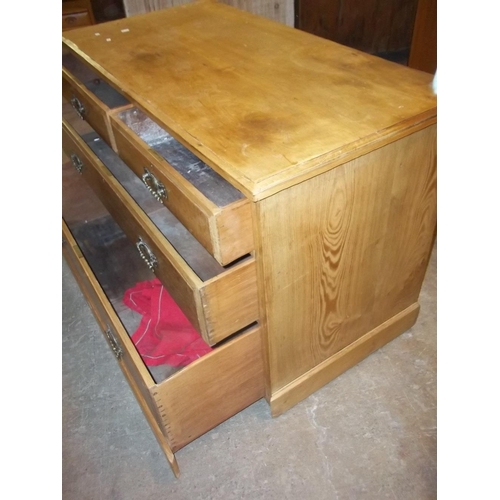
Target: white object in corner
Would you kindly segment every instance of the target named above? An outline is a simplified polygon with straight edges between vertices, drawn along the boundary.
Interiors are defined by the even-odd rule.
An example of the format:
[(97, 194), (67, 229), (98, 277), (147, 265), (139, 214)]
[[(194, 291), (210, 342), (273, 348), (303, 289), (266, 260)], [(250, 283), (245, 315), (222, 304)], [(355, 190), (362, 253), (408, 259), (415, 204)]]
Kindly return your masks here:
[(435, 94), (437, 95), (437, 68), (432, 82), (432, 87)]

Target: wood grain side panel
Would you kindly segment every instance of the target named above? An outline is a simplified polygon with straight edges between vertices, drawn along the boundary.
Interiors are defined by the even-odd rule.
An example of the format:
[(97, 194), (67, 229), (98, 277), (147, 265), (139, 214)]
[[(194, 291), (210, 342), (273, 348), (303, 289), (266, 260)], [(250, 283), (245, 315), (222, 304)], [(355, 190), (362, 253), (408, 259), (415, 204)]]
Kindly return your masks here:
[(257, 204), (257, 230), (259, 234), (258, 272), (260, 281), (261, 311), (267, 336), (264, 344), (268, 350), (271, 394), (275, 392), (417, 301), (431, 248), (436, 221), (436, 127), (432, 126), (264, 200)]
[(278, 416), (313, 393), (338, 376), (361, 361), (369, 355), (413, 326), (416, 321), (420, 308), (418, 304), (414, 304), (366, 334), (348, 346), (313, 368), (272, 395), (270, 399), (272, 417)]
[(215, 344), (237, 331), (258, 320), (259, 315), (258, 306), (257, 277), (254, 257), (229, 270), (225, 275), (224, 280), (216, 279), (205, 283), (201, 290), (202, 301), (208, 333), (211, 345)]
[(151, 390), (159, 408), (170, 444), (174, 452), (264, 396), (264, 378), (262, 361), (260, 328), (257, 327), (230, 341), (216, 350), (191, 364)]

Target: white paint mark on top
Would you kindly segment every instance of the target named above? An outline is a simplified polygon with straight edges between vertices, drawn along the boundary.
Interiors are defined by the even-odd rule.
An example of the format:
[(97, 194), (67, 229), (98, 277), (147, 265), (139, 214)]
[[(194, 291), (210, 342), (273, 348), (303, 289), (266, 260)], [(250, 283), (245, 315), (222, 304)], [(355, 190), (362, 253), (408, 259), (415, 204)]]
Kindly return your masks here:
[(96, 31), (95, 36), (100, 36), (100, 34), (101, 33), (97, 32)]
[(111, 38), (106, 38), (106, 41), (109, 42), (111, 41)]
[(127, 28), (121, 30), (122, 34), (123, 33), (131, 31)]

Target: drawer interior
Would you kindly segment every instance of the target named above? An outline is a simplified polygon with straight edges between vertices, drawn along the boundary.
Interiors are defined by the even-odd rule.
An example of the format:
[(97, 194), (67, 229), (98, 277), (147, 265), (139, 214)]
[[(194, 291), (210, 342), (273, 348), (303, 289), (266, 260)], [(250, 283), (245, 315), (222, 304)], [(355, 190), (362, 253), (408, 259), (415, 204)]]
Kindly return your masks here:
[(138, 108), (129, 108), (118, 113), (116, 117), (120, 120), (150, 148), (154, 150), (190, 183), (208, 199), (218, 207), (224, 207), (244, 198), (243, 194), (235, 188), (210, 167), (197, 157), (188, 149), (152, 120)]
[(62, 66), (77, 79), (90, 92), (110, 109), (121, 107), (130, 104), (128, 100), (105, 81), (87, 65), (80, 61), (77, 57), (70, 53), (64, 53), (62, 57)]
[(203, 281), (207, 281), (225, 272), (232, 267), (243, 261), (247, 256), (240, 259), (225, 267), (221, 266), (214, 258), (185, 227), (163, 204), (154, 199), (144, 184), (132, 171), (96, 133), (92, 132), (81, 137), (93, 152), (109, 170), (146, 214), (198, 277)]

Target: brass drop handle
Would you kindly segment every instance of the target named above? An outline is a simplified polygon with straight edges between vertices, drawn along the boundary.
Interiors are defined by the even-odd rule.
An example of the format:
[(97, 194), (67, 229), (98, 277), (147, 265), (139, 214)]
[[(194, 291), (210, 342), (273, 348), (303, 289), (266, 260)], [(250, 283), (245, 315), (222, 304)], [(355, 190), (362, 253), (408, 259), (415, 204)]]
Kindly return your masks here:
[(123, 355), (123, 351), (121, 346), (118, 340), (112, 330), (108, 327), (105, 331), (104, 333), (108, 340), (110, 346), (115, 356), (119, 361)]
[(167, 198), (167, 192), (165, 186), (146, 168), (144, 168), (144, 173), (142, 177), (143, 182), (147, 188), (157, 201), (161, 202)]
[(154, 271), (158, 266), (158, 260), (149, 247), (142, 239), (140, 236), (136, 244), (136, 247), (141, 257), (146, 263), (149, 269), (154, 272)]
[(84, 106), (79, 99), (75, 96), (73, 96), (70, 100), (70, 102), (72, 106), (75, 110), (79, 117), (83, 120), (84, 120), (84, 115), (86, 111)]
[(77, 171), (81, 174), (84, 166), (84, 164), (78, 156), (77, 154), (71, 154), (70, 158), (72, 163)]

